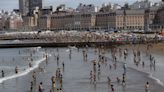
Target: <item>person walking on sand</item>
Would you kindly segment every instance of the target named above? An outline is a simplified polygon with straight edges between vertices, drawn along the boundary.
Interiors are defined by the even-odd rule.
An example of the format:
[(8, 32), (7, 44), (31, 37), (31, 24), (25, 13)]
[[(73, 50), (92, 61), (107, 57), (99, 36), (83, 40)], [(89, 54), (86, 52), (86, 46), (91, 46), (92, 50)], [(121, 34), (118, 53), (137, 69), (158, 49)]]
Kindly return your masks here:
[(149, 90), (150, 84), (149, 86), (149, 82), (146, 82), (145, 87), (145, 92), (150, 92)]

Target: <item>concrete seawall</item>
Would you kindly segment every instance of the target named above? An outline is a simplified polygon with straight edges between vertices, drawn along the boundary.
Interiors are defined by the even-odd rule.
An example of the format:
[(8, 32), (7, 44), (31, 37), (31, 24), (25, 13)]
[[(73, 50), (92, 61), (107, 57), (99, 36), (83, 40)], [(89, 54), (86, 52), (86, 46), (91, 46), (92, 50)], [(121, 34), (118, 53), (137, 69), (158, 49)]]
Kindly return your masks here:
[(0, 44), (0, 48), (9, 48), (24, 47), (40, 47), (38, 46), (45, 47), (63, 47), (74, 46), (81, 47), (90, 46), (88, 47), (93, 46), (103, 46), (101, 45), (106, 46), (121, 45), (126, 43), (120, 42), (73, 42), (59, 43), (54, 43), (48, 42), (50, 43), (16, 43), (4, 44)]
[(58, 43), (56, 42), (43, 42), (45, 43), (39, 42), (34, 42), (22, 43), (24, 42), (20, 43), (11, 43), (1, 44), (0, 42), (0, 48), (9, 48), (24, 47), (40, 47), (38, 46), (45, 47), (66, 47), (70, 46), (83, 47), (87, 47), (85, 46), (92, 47), (106, 46), (107, 47), (120, 45), (129, 44), (140, 44), (153, 43), (164, 42), (162, 41), (156, 41), (152, 40), (150, 41), (145, 41), (147, 42), (143, 41), (138, 41), (134, 42), (128, 41), (116, 41), (100, 42), (62, 42)]

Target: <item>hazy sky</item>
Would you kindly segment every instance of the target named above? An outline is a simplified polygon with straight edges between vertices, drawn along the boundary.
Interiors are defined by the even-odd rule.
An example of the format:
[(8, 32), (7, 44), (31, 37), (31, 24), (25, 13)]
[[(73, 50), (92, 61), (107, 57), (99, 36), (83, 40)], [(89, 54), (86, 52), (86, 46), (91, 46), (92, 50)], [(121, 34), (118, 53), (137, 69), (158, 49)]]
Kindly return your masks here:
[[(126, 1), (130, 3), (137, 1), (138, 0), (43, 0), (43, 5), (46, 6), (51, 5), (55, 7), (60, 4), (65, 4), (70, 7), (75, 7), (73, 8), (78, 7), (76, 6), (80, 3), (91, 4), (96, 4), (94, 5), (99, 6), (103, 3), (107, 3), (110, 2), (115, 3), (122, 4)], [(0, 10), (3, 10), (1, 9), (7, 10), (18, 9), (18, 1), (20, 0), (0, 0)], [(159, 0), (150, 0), (153, 1), (161, 1)]]

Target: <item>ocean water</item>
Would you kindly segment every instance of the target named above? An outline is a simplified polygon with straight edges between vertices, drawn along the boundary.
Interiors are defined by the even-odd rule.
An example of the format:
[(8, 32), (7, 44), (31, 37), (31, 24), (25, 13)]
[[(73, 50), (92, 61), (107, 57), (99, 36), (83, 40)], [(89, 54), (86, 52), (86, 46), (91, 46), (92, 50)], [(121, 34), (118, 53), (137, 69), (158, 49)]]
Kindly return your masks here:
[[(156, 71), (150, 71), (150, 67), (146, 64), (144, 69), (142, 69), (141, 66), (137, 67), (133, 64), (132, 59), (132, 54), (129, 54), (127, 61), (122, 61), (125, 59), (121, 58), (118, 58), (119, 61), (117, 65), (117, 69), (115, 70), (112, 66), (112, 69), (109, 68), (109, 64), (113, 65), (113, 62), (111, 56), (111, 52), (110, 48), (106, 50), (105, 51), (105, 55), (107, 58), (107, 64), (103, 64), (102, 63), (100, 71), (101, 70), (100, 78), (96, 80), (96, 84), (91, 84), (90, 81), (90, 72), (93, 68), (92, 63), (93, 59), (98, 61), (98, 55), (95, 51), (95, 48), (87, 48), (87, 52), (88, 56), (87, 61), (84, 61), (83, 54), (83, 50), (86, 48), (82, 48), (78, 49), (76, 47), (60, 48), (46, 48), (34, 47), (32, 48), (21, 48), (1, 49), (0, 52), (0, 70), (4, 70), (5, 72), (5, 76), (7, 77), (1, 78), (0, 77), (0, 92), (30, 92), (30, 83), (32, 79), (32, 72), (36, 70), (37, 76), (37, 80), (35, 85), (34, 86), (35, 90), (32, 91), (37, 92), (39, 82), (43, 82), (44, 92), (49, 92), (51, 89), (51, 78), (54, 74), (55, 76), (56, 70), (57, 68), (61, 68), (63, 76), (63, 92), (111, 92), (111, 90), (109, 86), (108, 87), (107, 79), (108, 75), (111, 79), (111, 82), (114, 86), (116, 92), (145, 92), (144, 87), (145, 83), (148, 81), (150, 82), (151, 88), (150, 92), (164, 92), (163, 81), (163, 68), (164, 68), (162, 59), (164, 58), (162, 55), (160, 55), (154, 54), (154, 57), (158, 58), (157, 60), (158, 62)], [(127, 69), (126, 80), (127, 82), (125, 87), (123, 86), (119, 83), (117, 83), (116, 77), (122, 78), (123, 70), (122, 66), (122, 62), (126, 62), (128, 67)], [(14, 70), (16, 66), (18, 66), (20, 73), (16, 74), (15, 75)], [(148, 63), (148, 57), (144, 56), (144, 51), (142, 55), (143, 60), (147, 61)], [(32, 62), (33, 67), (30, 68), (29, 65), (31, 58), (33, 59)], [(59, 56), (59, 65), (57, 65), (56, 55), (57, 56)], [(64, 71), (62, 68), (62, 62), (64, 62), (65, 66)], [(45, 54), (48, 54), (48, 58), (46, 62)], [(39, 67), (43, 69), (44, 69), (44, 71), (40, 72)], [(132, 53), (131, 49), (128, 53)], [(72, 54), (70, 56), (70, 49)], [(0, 76), (1, 77), (1, 73)]]
[[(3, 83), (5, 81), (19, 77), (20, 77), (27, 74), (39, 66), (39, 62), (40, 63), (45, 60), (45, 57), (43, 57), (43, 52), (39, 51), (40, 47), (35, 47), (37, 48), (26, 48), (10, 49), (1, 49), (0, 52), (0, 68), (1, 72), (3, 69), (4, 73), (4, 76), (6, 77), (2, 77), (2, 72), (0, 78), (0, 83)], [(18, 67), (18, 72), (20, 73), (16, 74), (15, 73), (15, 68)], [(31, 63), (32, 67), (29, 66), (29, 63)]]

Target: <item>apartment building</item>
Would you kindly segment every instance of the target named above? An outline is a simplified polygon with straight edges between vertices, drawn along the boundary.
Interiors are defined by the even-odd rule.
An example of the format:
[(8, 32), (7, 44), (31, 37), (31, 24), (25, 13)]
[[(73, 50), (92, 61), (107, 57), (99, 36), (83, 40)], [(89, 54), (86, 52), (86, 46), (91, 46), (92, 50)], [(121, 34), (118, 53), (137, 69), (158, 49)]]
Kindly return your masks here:
[(144, 26), (145, 22), (144, 20), (145, 14), (145, 10), (138, 9), (140, 10), (117, 10), (116, 13), (116, 29), (125, 30), (132, 30), (136, 29), (143, 30), (145, 25)]
[(96, 28), (101, 29), (105, 29), (116, 28), (116, 13), (114, 12), (100, 12), (96, 14), (96, 26), (95, 24)]
[(51, 26), (51, 20), (50, 15), (42, 15), (44, 16), (40, 16), (38, 20), (38, 25), (39, 29), (44, 30), (49, 30)]
[(60, 30), (64, 29), (69, 30), (84, 30), (89, 29), (95, 27), (96, 18), (94, 13), (82, 13), (74, 12), (72, 13), (57, 13), (52, 15), (51, 18), (51, 29), (56, 29)]
[(96, 14), (96, 27), (103, 29), (109, 29), (113, 28), (114, 29), (125, 30), (129, 30), (138, 29), (143, 30), (144, 28), (144, 22), (145, 10), (115, 10), (117, 11), (107, 12), (100, 12)]

